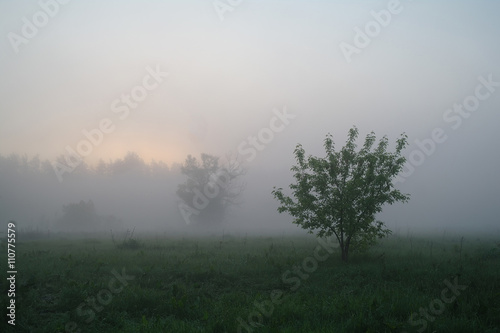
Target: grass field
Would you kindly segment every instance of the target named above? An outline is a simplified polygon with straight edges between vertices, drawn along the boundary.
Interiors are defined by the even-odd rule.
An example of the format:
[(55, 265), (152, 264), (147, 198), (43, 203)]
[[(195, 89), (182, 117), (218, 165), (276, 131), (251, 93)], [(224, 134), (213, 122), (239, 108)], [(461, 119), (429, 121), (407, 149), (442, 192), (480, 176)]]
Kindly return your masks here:
[[(327, 242), (322, 245), (313, 237), (238, 237), (227, 235), (207, 238), (185, 237), (141, 237), (119, 241), (108, 239), (56, 239), (16, 242), (16, 322), (15, 331), (5, 320), (8, 281), (2, 278), (3, 310), (2, 332), (320, 332), (500, 332), (500, 240), (472, 237), (442, 237), (426, 238), (391, 236), (364, 254), (353, 254), (348, 264), (341, 263), (338, 251)], [(3, 241), (1, 252), (5, 264), (6, 245)]]

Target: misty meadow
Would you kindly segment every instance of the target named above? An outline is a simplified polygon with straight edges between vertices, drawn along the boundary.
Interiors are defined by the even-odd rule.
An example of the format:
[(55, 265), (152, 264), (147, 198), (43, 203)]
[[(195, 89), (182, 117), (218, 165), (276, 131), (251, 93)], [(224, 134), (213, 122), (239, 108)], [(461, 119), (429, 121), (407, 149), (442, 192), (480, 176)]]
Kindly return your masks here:
[(499, 171), (500, 45), (498, 41), (500, 3), (492, 1), (279, 1), (200, 0), (186, 1), (107, 1), (103, 3), (59, 0), (0, 1), (0, 74), (0, 252), (2, 315), (0, 332), (239, 332), (361, 332), (461, 332), (500, 333), (500, 182)]

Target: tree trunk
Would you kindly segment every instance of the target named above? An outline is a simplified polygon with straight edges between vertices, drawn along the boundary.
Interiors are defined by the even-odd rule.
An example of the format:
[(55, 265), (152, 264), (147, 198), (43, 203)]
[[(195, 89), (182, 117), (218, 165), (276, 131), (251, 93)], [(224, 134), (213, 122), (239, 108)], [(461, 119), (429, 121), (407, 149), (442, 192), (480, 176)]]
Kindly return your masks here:
[(343, 262), (347, 262), (348, 260), (348, 253), (349, 247), (348, 249), (348, 244), (343, 244), (339, 247), (341, 247), (341, 258)]

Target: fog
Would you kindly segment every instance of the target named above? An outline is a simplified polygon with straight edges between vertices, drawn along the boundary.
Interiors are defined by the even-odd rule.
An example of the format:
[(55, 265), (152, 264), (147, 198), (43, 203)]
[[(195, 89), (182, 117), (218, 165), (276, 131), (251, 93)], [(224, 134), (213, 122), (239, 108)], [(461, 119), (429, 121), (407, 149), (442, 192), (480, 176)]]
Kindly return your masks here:
[[(292, 181), (293, 150), (300, 142), (308, 154), (323, 156), (323, 139), (331, 132), (337, 147), (342, 147), (353, 124), (360, 130), (359, 146), (372, 130), (379, 138), (386, 134), (392, 144), (404, 132), (410, 144), (403, 154), (409, 160), (395, 186), (412, 197), (408, 203), (386, 206), (378, 217), (395, 233), (500, 233), (500, 221), (497, 208), (500, 201), (499, 153), (500, 133), (500, 45), (498, 41), (500, 3), (492, 1), (456, 2), (398, 1), (127, 1), (85, 2), (43, 1), (15, 2), (0, 0), (0, 51), (0, 221), (16, 220), (20, 228), (57, 232), (104, 232), (134, 229), (138, 232), (173, 233), (304, 233), (289, 215), (277, 213), (278, 203), (271, 194), (273, 186), (287, 188)], [(243, 189), (236, 205), (230, 206), (222, 222), (209, 228), (187, 223), (179, 207), (178, 186), (187, 180), (180, 169), (189, 154), (199, 159), (202, 152), (240, 163), (244, 172), (236, 181)], [(103, 228), (60, 227), (65, 205), (92, 202)]]

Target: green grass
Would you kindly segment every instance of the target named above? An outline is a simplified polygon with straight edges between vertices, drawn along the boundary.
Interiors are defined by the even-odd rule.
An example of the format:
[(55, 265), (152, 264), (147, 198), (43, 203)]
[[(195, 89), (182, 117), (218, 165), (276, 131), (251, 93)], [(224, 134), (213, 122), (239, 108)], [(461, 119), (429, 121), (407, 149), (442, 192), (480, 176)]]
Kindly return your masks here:
[[(138, 236), (133, 246), (120, 246), (106, 239), (41, 240), (17, 243), (16, 332), (63, 332), (73, 324), (82, 332), (237, 332), (240, 318), (254, 332), (414, 332), (423, 327), (422, 316), (415, 317), (416, 325), (409, 324), (410, 315), (435, 305), (438, 313), (426, 321), (425, 332), (500, 332), (500, 240), (465, 238), (462, 244), (459, 238), (410, 238), (393, 236), (374, 247), (366, 254), (353, 254), (348, 264), (341, 263), (337, 250), (322, 262), (312, 259), (318, 241), (311, 237), (226, 237), (200, 238), (147, 238)], [(447, 280), (453, 282), (456, 277), (459, 285), (467, 286), (451, 303), (439, 301)], [(117, 280), (112, 272), (121, 274), (123, 268), (129, 277), (125, 285)], [(6, 309), (7, 281), (2, 278), (3, 309)], [(293, 266), (308, 264), (309, 274), (302, 268), (300, 274), (293, 272)], [(15, 331), (2, 320), (0, 332)], [(94, 309), (86, 303), (95, 299)], [(1, 251), (7, 253), (4, 241)], [(445, 292), (446, 298), (454, 295), (450, 292)], [(445, 308), (438, 311), (440, 302)], [(240, 327), (242, 332), (250, 331)]]

